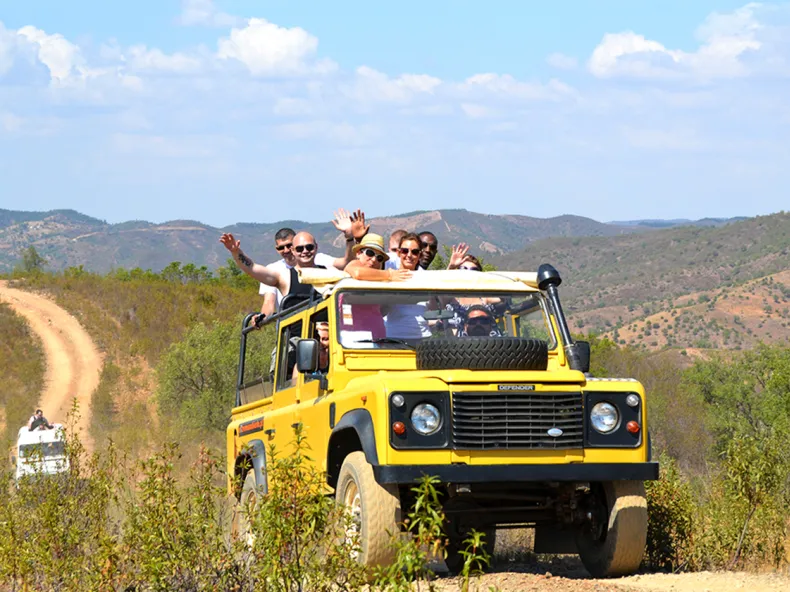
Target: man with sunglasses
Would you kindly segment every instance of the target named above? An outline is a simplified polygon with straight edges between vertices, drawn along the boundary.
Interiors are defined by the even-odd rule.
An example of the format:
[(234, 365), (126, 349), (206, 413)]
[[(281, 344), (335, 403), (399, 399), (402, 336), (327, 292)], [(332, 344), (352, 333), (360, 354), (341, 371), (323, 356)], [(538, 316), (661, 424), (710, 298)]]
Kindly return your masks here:
[[(344, 257), (336, 258), (324, 253), (314, 253), (313, 265), (318, 267), (343, 269), (352, 257), (350, 250), (356, 242), (362, 238), (369, 228), (365, 223), (364, 213), (360, 210), (350, 213), (341, 208), (336, 213), (332, 224), (346, 236), (346, 253)], [(296, 233), (290, 228), (281, 228), (275, 235), (275, 247), (282, 259), (266, 266), (271, 270), (276, 272), (289, 270), (297, 266), (298, 260), (294, 251), (294, 240)], [(285, 294), (276, 287), (260, 282), (259, 293), (264, 297), (260, 312), (269, 317), (276, 312)], [(300, 267), (309, 266), (299, 264)]]
[[(275, 248), (282, 258), (266, 267), (273, 271), (290, 269), (296, 265), (296, 260), (293, 248), (293, 241), (296, 233), (293, 229), (286, 227), (278, 230), (274, 237), (275, 243)], [(260, 282), (259, 293), (263, 298), (261, 312), (267, 316), (275, 313), (284, 295), (275, 287)], [(324, 253), (317, 253), (314, 260), (316, 266), (334, 267), (337, 259)]]
[[(296, 268), (325, 267), (315, 263), (318, 246), (314, 237), (309, 232), (299, 232), (293, 237), (292, 248), (295, 266), (271, 270), (267, 267), (253, 262), (240, 248), (240, 242), (230, 233), (223, 234), (219, 240), (228, 249), (237, 265), (248, 275), (262, 283), (277, 289), (283, 297), (290, 294), (309, 295), (312, 291), (312, 286), (299, 283)], [(333, 260), (333, 266), (342, 270), (352, 257), (354, 243), (366, 235), (370, 225), (366, 225), (364, 213), (360, 210), (350, 215), (342, 209), (333, 222), (334, 226), (345, 233), (346, 239), (346, 256)]]
[(419, 238), (422, 251), (420, 255), (419, 267), (423, 269), (428, 269), (438, 253), (438, 239), (431, 231), (424, 231), (419, 234)]
[(482, 337), (495, 337), (501, 335), (489, 310), (485, 305), (473, 305), (468, 308), (464, 322), (463, 329), (460, 333), (459, 336)]

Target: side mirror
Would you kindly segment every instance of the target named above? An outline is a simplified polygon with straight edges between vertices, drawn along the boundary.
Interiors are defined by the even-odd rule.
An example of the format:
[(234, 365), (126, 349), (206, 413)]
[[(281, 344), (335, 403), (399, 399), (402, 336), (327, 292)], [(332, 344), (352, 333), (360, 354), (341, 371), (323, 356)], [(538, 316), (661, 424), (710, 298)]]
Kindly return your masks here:
[(586, 341), (575, 341), (575, 342), (565, 347), (565, 351), (569, 366), (571, 369), (578, 370), (585, 373), (589, 372), (590, 366), (590, 358), (591, 356), (590, 343)]
[(318, 340), (314, 339), (302, 339), (297, 343), (296, 350), (296, 362), (297, 368), (300, 373), (307, 373), (311, 374), (317, 372), (319, 364), (319, 354), (320, 346)]
[(12, 465), (16, 465), (17, 464), (17, 460), (16, 456), (12, 456), (11, 459), (11, 463)]

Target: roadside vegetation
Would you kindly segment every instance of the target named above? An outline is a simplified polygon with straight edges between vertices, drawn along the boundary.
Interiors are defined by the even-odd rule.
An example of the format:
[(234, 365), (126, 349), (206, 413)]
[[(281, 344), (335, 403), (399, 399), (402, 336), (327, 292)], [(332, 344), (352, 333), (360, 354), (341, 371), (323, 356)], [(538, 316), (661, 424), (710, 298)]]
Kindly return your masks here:
[(790, 347), (764, 345), (738, 354), (720, 353), (681, 372), (668, 357), (652, 356), (605, 341), (595, 341), (592, 355), (597, 375), (635, 376), (643, 381), (649, 396), (648, 407), (654, 454), (660, 454), (662, 480), (647, 484), (649, 523), (647, 562), (654, 569), (681, 570), (716, 569), (787, 569), (790, 564), (790, 519), (786, 510), (790, 501)]
[(0, 375), (3, 383), (0, 389), (0, 438), (4, 452), (15, 443), (18, 428), (27, 422), (38, 401), (38, 395), (42, 391), (45, 367), (42, 346), (23, 318), (16, 314), (7, 304), (0, 302)]
[[(200, 443), (220, 451), (234, 393), (239, 330), (243, 314), (259, 307), (258, 287), (230, 265), (213, 274), (204, 268), (173, 263), (160, 273), (135, 269), (97, 275), (74, 267), (62, 273), (20, 273), (15, 277), (25, 289), (46, 291), (81, 321), (107, 355), (101, 383), (92, 401), (93, 431), (107, 442), (100, 456), (80, 463), (78, 498), (97, 523), (79, 523), (69, 535), (81, 551), (59, 550), (53, 557), (69, 555), (77, 570), (96, 570), (114, 584), (97, 583), (90, 589), (119, 589), (120, 584), (145, 589), (178, 589), (174, 582), (201, 581), (195, 588), (226, 585), (209, 577), (245, 578), (251, 574), (250, 559), (225, 535), (232, 512), (223, 492), (222, 463)], [(787, 512), (790, 492), (790, 348), (779, 344), (710, 355), (695, 362), (671, 349), (653, 353), (612, 339), (591, 336), (594, 375), (636, 377), (646, 386), (653, 454), (662, 460), (662, 479), (647, 486), (650, 527), (646, 567), (663, 570), (730, 569), (787, 569), (790, 558), (790, 523)], [(21, 425), (31, 410), (26, 402), (15, 412), (13, 405), (33, 387), (39, 391), (43, 372), (41, 353), (22, 321), (0, 305), (0, 326), (17, 340), (0, 342), (0, 369), (8, 387), (2, 393), (9, 425)], [(14, 558), (6, 546), (0, 549), (1, 579), (36, 584), (27, 574), (34, 559)], [(24, 487), (15, 492), (4, 486), (2, 528), (10, 528), (8, 518), (27, 503)], [(262, 331), (256, 338), (261, 345), (252, 369), (267, 367), (273, 336)], [(404, 549), (398, 561), (417, 561), (424, 547)], [(67, 573), (72, 564), (52, 565), (51, 573)], [(338, 568), (351, 582), (356, 576), (346, 563)], [(148, 545), (168, 553), (133, 554)], [(45, 505), (53, 520), (67, 509)], [(268, 506), (266, 521), (285, 519)], [(501, 556), (518, 555), (520, 549), (499, 549)], [(45, 589), (70, 586), (46, 579)], [(278, 541), (282, 553), (292, 551), (291, 542)], [(174, 501), (178, 510), (168, 509), (166, 498)], [(297, 588), (244, 588), (237, 589), (287, 590)], [(779, 287), (767, 285), (779, 299)], [(172, 516), (174, 530), (163, 521)], [(49, 533), (33, 537), (45, 542)], [(178, 438), (180, 448), (168, 444)]]
[[(396, 560), (392, 567), (369, 572), (353, 560), (359, 543), (350, 516), (323, 493), (324, 478), (308, 463), (310, 450), (297, 430), (290, 451), (268, 450), (268, 464), (276, 485), (249, 508), (238, 508), (226, 494), (222, 457), (202, 447), (183, 475), (175, 470), (183, 453), (176, 443), (165, 443), (145, 460), (131, 461), (113, 445), (88, 457), (74, 431), (67, 431), (68, 471), (56, 477), (37, 475), (13, 484), (11, 471), (0, 473), (0, 590), (98, 590), (175, 591), (230, 590), (241, 592), (337, 592), (362, 590), (369, 582), (375, 590), (398, 592), (416, 589), (430, 590), (435, 575), (427, 566), (429, 557), (442, 557), (445, 543), (442, 531), (444, 516), (434, 483), (426, 477), (415, 489), (416, 504), (401, 527), (415, 535), (407, 540), (393, 532)], [(488, 559), (480, 533), (473, 533), (467, 541), (465, 565), (458, 579), (458, 590), (466, 592)], [(234, 527), (234, 517), (249, 525), (241, 537)], [(67, 423), (73, 425), (78, 410), (74, 409)]]

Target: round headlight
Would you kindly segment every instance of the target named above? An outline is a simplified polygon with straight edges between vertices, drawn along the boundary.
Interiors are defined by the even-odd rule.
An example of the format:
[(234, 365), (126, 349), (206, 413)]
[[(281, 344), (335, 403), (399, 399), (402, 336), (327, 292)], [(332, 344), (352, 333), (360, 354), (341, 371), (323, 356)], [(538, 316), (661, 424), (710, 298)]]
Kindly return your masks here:
[(436, 432), (441, 426), (441, 416), (438, 408), (431, 404), (427, 403), (421, 403), (414, 408), (411, 414), (411, 422), (415, 430), (422, 435), (430, 435)]
[(617, 410), (612, 404), (605, 402), (600, 402), (593, 406), (590, 415), (590, 420), (594, 429), (600, 433), (604, 434), (612, 432), (617, 426), (619, 422), (619, 414)]

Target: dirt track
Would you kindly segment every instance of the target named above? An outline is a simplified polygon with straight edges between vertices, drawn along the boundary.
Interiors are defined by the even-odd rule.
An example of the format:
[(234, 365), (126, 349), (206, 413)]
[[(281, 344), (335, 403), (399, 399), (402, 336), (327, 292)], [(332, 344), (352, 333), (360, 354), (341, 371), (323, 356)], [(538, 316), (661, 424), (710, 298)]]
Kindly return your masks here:
[(75, 396), (79, 404), (81, 418), (76, 428), (81, 431), (81, 438), (88, 451), (92, 450), (92, 442), (88, 433), (91, 396), (98, 385), (103, 359), (90, 337), (76, 319), (48, 298), (40, 295), (8, 287), (7, 281), (0, 281), (0, 300), (7, 302), (16, 313), (24, 317), (33, 331), (42, 340), (46, 361), (46, 371), (43, 391), (37, 401), (33, 392), (30, 400), (31, 414), (37, 405), (51, 422), (64, 422)]
[[(552, 564), (544, 563), (509, 566), (498, 566), (494, 572), (485, 575), (479, 580), (478, 590), (487, 592), (490, 586), (495, 586), (502, 592), (752, 592), (790, 592), (790, 577), (776, 574), (756, 574), (740, 572), (705, 572), (674, 574), (653, 573), (606, 580), (592, 580), (577, 560), (562, 559)], [(439, 579), (439, 591), (459, 590), (456, 579), (444, 577)]]

